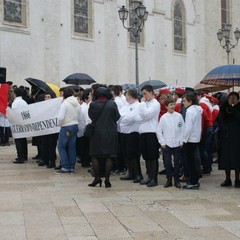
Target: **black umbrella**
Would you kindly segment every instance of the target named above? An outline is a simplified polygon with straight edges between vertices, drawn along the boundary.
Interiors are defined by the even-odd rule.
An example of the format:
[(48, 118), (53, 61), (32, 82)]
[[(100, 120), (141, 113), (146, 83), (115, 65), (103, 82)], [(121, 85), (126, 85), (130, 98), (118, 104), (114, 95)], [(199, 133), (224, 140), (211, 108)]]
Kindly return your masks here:
[(39, 89), (36, 94), (36, 96), (39, 92), (39, 90), (42, 90), (44, 92), (48, 92), (52, 94), (54, 96), (56, 96), (55, 92), (47, 85), (47, 83), (41, 80), (33, 78), (26, 78), (25, 80), (33, 87), (35, 87)]
[(76, 92), (85, 90), (83, 88), (77, 85), (70, 85), (68, 86), (62, 87), (61, 90), (67, 89), (71, 89), (75, 91)]
[(72, 74), (67, 77), (63, 80), (66, 84), (83, 85), (89, 85), (96, 82), (96, 81), (89, 76), (89, 75), (82, 73), (76, 73)]
[(142, 82), (139, 86), (140, 89), (146, 85), (150, 85), (154, 88), (152, 89), (157, 89), (167, 86), (165, 83), (159, 80), (149, 80)]

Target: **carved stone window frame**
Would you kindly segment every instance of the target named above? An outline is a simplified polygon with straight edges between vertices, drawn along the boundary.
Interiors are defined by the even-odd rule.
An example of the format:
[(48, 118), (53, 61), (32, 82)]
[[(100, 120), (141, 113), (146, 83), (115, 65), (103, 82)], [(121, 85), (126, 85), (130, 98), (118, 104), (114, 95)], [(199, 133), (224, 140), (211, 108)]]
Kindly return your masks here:
[[(173, 22), (172, 20), (173, 26), (173, 48), (175, 53), (185, 54), (186, 52), (186, 12), (184, 4), (182, 0), (174, 0), (172, 6), (172, 16)], [(175, 12), (177, 5), (180, 6), (181, 16), (177, 18), (175, 14)], [(176, 47), (177, 43), (178, 42), (175, 42), (180, 40), (181, 42), (182, 48), (180, 49)], [(182, 33), (177, 33), (177, 31), (179, 31)]]
[[(92, 0), (86, 0), (88, 5), (88, 6), (87, 15), (88, 13), (87, 19), (88, 19), (86, 23), (87, 25), (87, 32), (80, 32), (76, 31), (75, 24), (76, 19), (74, 18), (77, 17), (78, 12), (76, 15), (75, 6), (75, 1), (77, 0), (72, 0), (72, 22), (72, 32), (73, 36), (78, 38), (85, 39), (89, 39), (89, 40), (93, 39), (94, 35), (93, 33), (94, 25), (94, 5), (94, 1)], [(80, 1), (82, 0), (78, 0)]]
[(221, 0), (221, 27), (223, 30), (225, 23), (231, 23), (231, 0)]
[[(28, 11), (29, 4), (29, 0), (1, 0), (0, 8), (1, 14), (2, 24), (11, 26), (27, 28), (28, 24), (28, 15), (29, 9)], [(19, 4), (21, 5), (21, 11), (20, 13), (21, 17), (20, 21), (14, 21), (14, 18), (11, 22), (10, 18), (8, 19), (7, 19), (5, 10), (6, 12), (5, 5), (6, 3), (13, 4), (12, 7), (16, 7)], [(19, 11), (18, 7), (15, 11)], [(9, 10), (9, 14), (11, 13)], [(18, 2), (22, 2), (20, 3)], [(15, 6), (14, 5), (15, 3)]]

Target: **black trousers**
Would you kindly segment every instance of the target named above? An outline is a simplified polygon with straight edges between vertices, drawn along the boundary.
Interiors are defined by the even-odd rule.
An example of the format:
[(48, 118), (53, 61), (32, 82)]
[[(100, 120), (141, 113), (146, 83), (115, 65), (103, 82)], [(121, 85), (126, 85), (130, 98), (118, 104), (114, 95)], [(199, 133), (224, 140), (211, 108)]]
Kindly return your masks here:
[(158, 160), (159, 156), (159, 151), (160, 145), (157, 138), (156, 133), (144, 133), (140, 135), (140, 148), (143, 159), (146, 161), (146, 166), (148, 177), (154, 180), (155, 181), (157, 181), (158, 170), (159, 166)]
[(187, 164), (189, 172), (189, 179), (190, 179), (189, 183), (192, 184), (197, 184), (199, 180), (200, 172), (200, 160), (198, 146), (199, 148), (199, 143), (191, 143), (189, 142), (184, 144), (184, 150)]
[(126, 169), (127, 166), (126, 166), (124, 158), (125, 145), (124, 140), (125, 142), (124, 138), (124, 134), (122, 133), (118, 133), (119, 147), (119, 151), (117, 161), (117, 169), (122, 171), (122, 170)]
[(11, 127), (0, 127), (0, 134), (1, 144), (5, 144), (9, 143), (10, 128)]
[(181, 151), (180, 147), (171, 148), (168, 146), (166, 146), (166, 148), (162, 150), (164, 158), (164, 166), (166, 170), (166, 175), (167, 179), (172, 179), (173, 174), (172, 171), (173, 164), (172, 163), (172, 157), (173, 155), (174, 169), (174, 176), (175, 180), (177, 180), (179, 179), (180, 169), (180, 165)]
[(142, 176), (140, 162), (140, 136), (138, 132), (131, 132), (133, 133), (125, 134), (122, 133), (122, 139), (123, 155), (125, 162), (125, 164), (128, 168), (130, 175), (131, 173), (133, 177), (140, 176)]
[(27, 139), (25, 138), (18, 138), (20, 139), (15, 139), (15, 143), (17, 152), (17, 158), (20, 160), (18, 161), (23, 161), (28, 159), (28, 154)]
[(89, 149), (90, 139), (87, 137), (83, 136), (79, 138), (77, 138), (76, 146), (77, 148), (77, 154), (80, 158), (81, 160), (81, 164), (83, 167), (87, 167), (90, 166), (91, 158), (91, 156), (89, 154)]
[(41, 156), (42, 160), (46, 165), (50, 164), (51, 165), (55, 165), (56, 157), (56, 149), (58, 137), (58, 133), (54, 133), (56, 134), (52, 134), (41, 136)]

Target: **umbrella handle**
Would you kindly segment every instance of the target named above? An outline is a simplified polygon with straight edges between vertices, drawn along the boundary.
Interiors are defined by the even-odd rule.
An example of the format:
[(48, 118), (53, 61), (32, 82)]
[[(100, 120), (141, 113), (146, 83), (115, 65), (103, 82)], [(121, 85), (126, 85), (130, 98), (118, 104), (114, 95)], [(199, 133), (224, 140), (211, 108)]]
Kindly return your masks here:
[(39, 87), (39, 89), (35, 95), (33, 96), (34, 100), (41, 89)]

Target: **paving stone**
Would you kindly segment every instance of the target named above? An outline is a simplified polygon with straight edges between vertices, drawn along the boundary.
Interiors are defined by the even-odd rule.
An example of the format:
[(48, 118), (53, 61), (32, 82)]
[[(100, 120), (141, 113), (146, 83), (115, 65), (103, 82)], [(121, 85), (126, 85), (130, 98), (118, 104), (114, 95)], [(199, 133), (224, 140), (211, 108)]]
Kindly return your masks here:
[[(134, 184), (130, 181), (120, 181), (118, 176), (111, 176), (112, 188), (99, 187), (91, 188), (87, 186), (93, 179), (91, 175), (77, 163), (76, 168), (76, 174), (67, 175), (56, 175), (53, 170), (37, 166), (36, 162), (31, 160), (30, 158), (36, 154), (36, 148), (29, 144), (29, 161), (21, 165), (11, 164), (16, 155), (14, 146), (0, 148), (0, 240), (95, 240), (147, 240), (151, 239), (162, 240), (217, 240), (221, 239), (234, 240), (240, 239), (240, 190), (233, 187), (221, 189), (220, 184), (224, 178), (224, 171), (217, 171), (217, 166), (213, 164), (213, 173), (209, 176), (202, 176), (200, 190), (194, 191), (187, 191), (173, 187), (165, 189), (162, 184), (166, 181), (165, 176), (158, 175), (160, 185), (154, 188), (148, 188), (139, 184)], [(143, 167), (144, 162), (140, 162)], [(160, 163), (162, 170), (162, 161)]]

